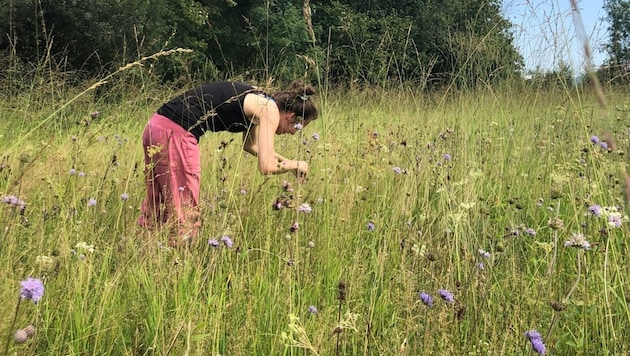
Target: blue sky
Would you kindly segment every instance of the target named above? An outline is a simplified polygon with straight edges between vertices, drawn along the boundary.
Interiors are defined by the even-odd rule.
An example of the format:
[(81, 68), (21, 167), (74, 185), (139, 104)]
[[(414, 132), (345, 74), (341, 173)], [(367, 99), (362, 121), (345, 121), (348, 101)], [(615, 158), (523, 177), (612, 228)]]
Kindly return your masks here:
[[(539, 67), (547, 70), (556, 68), (561, 61), (570, 64), (576, 72), (583, 72), (586, 64), (582, 46), (576, 29), (570, 0), (503, 0), (503, 15), (515, 25), (515, 44), (524, 57), (526, 69), (531, 70)], [(607, 56), (602, 47), (608, 40), (607, 35), (608, 24), (605, 19), (606, 13), (603, 8), (604, 0), (577, 0), (585, 32), (589, 39), (593, 60), (594, 67), (601, 65)]]

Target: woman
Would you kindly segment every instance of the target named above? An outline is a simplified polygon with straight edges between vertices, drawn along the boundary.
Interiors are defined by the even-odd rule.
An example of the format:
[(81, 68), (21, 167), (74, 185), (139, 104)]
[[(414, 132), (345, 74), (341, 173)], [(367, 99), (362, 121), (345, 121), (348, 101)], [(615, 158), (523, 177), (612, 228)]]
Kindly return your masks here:
[(194, 236), (200, 224), (198, 210), (201, 166), (198, 141), (207, 131), (243, 132), (243, 149), (257, 157), (258, 169), (264, 175), (293, 172), (301, 182), (309, 171), (307, 162), (287, 159), (275, 152), (274, 139), (276, 134), (293, 134), (317, 118), (318, 110), (310, 97), (316, 93), (311, 86), (294, 83), (288, 90), (269, 95), (257, 87), (237, 82), (215, 82), (194, 88), (174, 98), (160, 107), (147, 123), (142, 136), (144, 149), (147, 195), (142, 204), (138, 224), (149, 228), (162, 226), (167, 223), (176, 223), (178, 238), (170, 240), (171, 245), (178, 245), (183, 242), (189, 243)]

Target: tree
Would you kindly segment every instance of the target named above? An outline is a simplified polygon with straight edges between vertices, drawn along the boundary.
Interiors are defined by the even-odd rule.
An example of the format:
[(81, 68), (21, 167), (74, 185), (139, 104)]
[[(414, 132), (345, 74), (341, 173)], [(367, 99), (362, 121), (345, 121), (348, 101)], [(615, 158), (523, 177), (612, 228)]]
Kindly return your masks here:
[(608, 72), (603, 74), (607, 79), (616, 78), (618, 79), (623, 78), (627, 75), (630, 64), (630, 1), (626, 0), (607, 0), (604, 6), (609, 24), (608, 30), (609, 34), (609, 41), (605, 46), (609, 56), (603, 72)]

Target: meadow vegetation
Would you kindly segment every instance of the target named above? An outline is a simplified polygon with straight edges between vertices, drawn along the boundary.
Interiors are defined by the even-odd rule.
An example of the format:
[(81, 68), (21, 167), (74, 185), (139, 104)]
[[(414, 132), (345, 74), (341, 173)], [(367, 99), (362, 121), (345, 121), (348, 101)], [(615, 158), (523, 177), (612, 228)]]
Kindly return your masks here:
[[(291, 175), (260, 176), (254, 158), (242, 152), (240, 136), (220, 133), (206, 136), (200, 141), (203, 169), (201, 201), (203, 225), (199, 238), (188, 248), (169, 248), (166, 233), (147, 233), (134, 224), (144, 192), (141, 131), (155, 108), (181, 90), (142, 80), (138, 73), (124, 76), (100, 90), (78, 91), (45, 77), (29, 90), (0, 98), (0, 196), (0, 271), (1, 348), (6, 354), (105, 355), (301, 355), (528, 354), (534, 352), (525, 332), (538, 330), (549, 354), (618, 355), (630, 352), (629, 240), (622, 175), (630, 143), (630, 96), (623, 89), (604, 88), (609, 106), (602, 110), (588, 87), (537, 88), (519, 83), (467, 92), (451, 88), (431, 93), (404, 87), (394, 89), (320, 88), (321, 117), (295, 136), (278, 138), (278, 152), (311, 162), (309, 181), (299, 186)], [(21, 295), (20, 283), (30, 277), (42, 280), (46, 289), (40, 300)], [(18, 340), (17, 330), (33, 325), (26, 340)], [(607, 130), (614, 136), (614, 143), (603, 139)]]

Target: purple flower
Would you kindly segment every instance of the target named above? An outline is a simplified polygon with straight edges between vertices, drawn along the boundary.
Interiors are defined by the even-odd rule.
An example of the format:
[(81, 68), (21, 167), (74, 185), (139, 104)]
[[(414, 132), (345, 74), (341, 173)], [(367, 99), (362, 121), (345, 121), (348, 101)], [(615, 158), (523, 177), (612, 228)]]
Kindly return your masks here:
[(307, 313), (313, 314), (317, 314), (318, 310), (314, 305), (310, 305), (312, 306), (309, 306), (307, 310), (309, 312)]
[(70, 175), (75, 175), (77, 172), (75, 168), (71, 168), (69, 172)]
[(400, 167), (396, 166), (394, 168), (393, 166), (393, 171), (397, 174), (402, 174), (402, 169)]
[(298, 131), (303, 129), (303, 125), (300, 123), (296, 123), (294, 126), (295, 129), (298, 130)]
[(185, 187), (181, 186), (178, 188), (179, 192), (183, 192), (185, 189)]
[(594, 135), (590, 137), (590, 141), (594, 144), (598, 144), (600, 141), (599, 137)]
[(19, 207), (21, 210), (25, 209), (26, 203), (21, 199), (13, 195), (8, 195), (10, 196), (2, 196), (2, 198), (0, 198), (0, 202)]
[(313, 211), (308, 203), (303, 203), (298, 207), (298, 211), (301, 212), (309, 213)]
[(451, 303), (455, 302), (455, 300), (453, 294), (449, 291), (445, 289), (439, 289), (439, 294), (442, 299), (449, 303)]
[(564, 246), (567, 247), (573, 247), (586, 250), (590, 248), (590, 244), (582, 233), (574, 233), (569, 239), (564, 242)]
[(370, 232), (375, 230), (375, 224), (371, 221), (367, 223), (367, 230), (370, 231)]
[(443, 157), (445, 161), (450, 161), (452, 158), (450, 154), (446, 153), (445, 153)]
[(599, 143), (600, 147), (604, 150), (608, 150), (608, 144), (604, 141), (603, 141)]
[(484, 262), (479, 262), (477, 263), (476, 264), (476, 268), (479, 270), (483, 271), (485, 268), (484, 264), (482, 263)]
[(218, 240), (216, 239), (209, 239), (208, 241), (208, 245), (213, 247), (218, 248), (220, 244)]
[(621, 227), (622, 221), (620, 216), (614, 215), (610, 215), (608, 218), (608, 222), (609, 226), (617, 228)]
[(532, 228), (526, 228), (524, 231), (525, 234), (532, 236), (536, 236), (537, 232)]
[(312, 136), (313, 139), (317, 141), (318, 139), (319, 141), (320, 137), (318, 133), (313, 133)]
[(543, 342), (542, 337), (538, 331), (534, 330), (530, 330), (525, 333), (525, 335), (529, 340), (534, 351), (539, 354), (545, 354), (546, 352), (546, 348)]
[(490, 258), (491, 256), (492, 255), (488, 252), (483, 250), (484, 249), (479, 249), (478, 252), (480, 256), (486, 259)]
[(299, 230), (299, 224), (300, 223), (297, 222), (293, 223), (290, 229), (291, 232), (295, 232)]
[(20, 297), (23, 299), (29, 299), (36, 303), (41, 299), (44, 293), (44, 286), (43, 282), (39, 279), (29, 277), (25, 280), (21, 282), (21, 286)]
[(85, 177), (86, 173), (85, 175), (85, 172), (82, 172), (82, 171), (78, 173), (78, 176), (81, 177)]
[(231, 238), (229, 236), (225, 235), (221, 237), (221, 241), (229, 248), (231, 248), (233, 246), (233, 242)]
[(92, 207), (96, 205), (97, 202), (96, 199), (92, 198), (91, 197), (88, 201), (87, 205), (88, 207)]
[(419, 298), (426, 306), (430, 308), (433, 307), (433, 298), (427, 293), (423, 291), (418, 294)]
[(121, 200), (126, 201), (129, 197), (130, 196), (126, 193), (124, 193), (120, 195), (121, 199)]
[(597, 217), (601, 217), (602, 212), (602, 208), (601, 206), (596, 204), (589, 207), (588, 210), (591, 214)]

